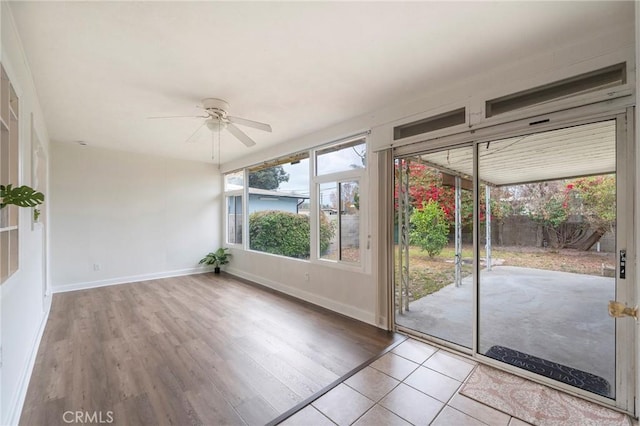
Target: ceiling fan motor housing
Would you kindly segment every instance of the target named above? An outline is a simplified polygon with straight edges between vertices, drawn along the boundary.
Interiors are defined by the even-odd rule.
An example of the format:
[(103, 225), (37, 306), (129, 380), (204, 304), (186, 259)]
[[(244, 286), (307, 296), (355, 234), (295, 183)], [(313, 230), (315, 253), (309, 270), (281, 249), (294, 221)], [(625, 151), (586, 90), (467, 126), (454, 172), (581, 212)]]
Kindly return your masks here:
[(220, 119), (225, 119), (228, 113), (229, 108), (229, 104), (225, 101), (217, 98), (206, 98), (202, 100), (203, 108), (207, 111), (213, 116), (217, 116)]

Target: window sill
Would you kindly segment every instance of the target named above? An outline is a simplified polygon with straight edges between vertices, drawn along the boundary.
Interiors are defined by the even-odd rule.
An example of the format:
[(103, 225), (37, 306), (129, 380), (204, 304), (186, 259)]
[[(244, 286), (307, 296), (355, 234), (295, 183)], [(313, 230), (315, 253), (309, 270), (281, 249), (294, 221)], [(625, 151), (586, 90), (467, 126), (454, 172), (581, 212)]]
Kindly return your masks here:
[(363, 274), (369, 273), (365, 269), (362, 263), (350, 263), (330, 260), (322, 259), (303, 259), (290, 257), (249, 249), (245, 250), (240, 246), (236, 246), (228, 244), (229, 247), (235, 249), (243, 251), (247, 253), (272, 257), (294, 262), (301, 262), (309, 264), (318, 265), (325, 267)]

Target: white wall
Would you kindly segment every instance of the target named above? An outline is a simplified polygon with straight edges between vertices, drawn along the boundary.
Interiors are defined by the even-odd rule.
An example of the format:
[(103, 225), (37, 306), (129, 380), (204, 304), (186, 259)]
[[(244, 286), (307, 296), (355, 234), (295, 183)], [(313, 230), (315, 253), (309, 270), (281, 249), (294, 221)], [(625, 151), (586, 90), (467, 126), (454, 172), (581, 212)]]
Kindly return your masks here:
[(221, 179), (216, 165), (82, 146), (76, 143), (52, 143), (51, 172), (51, 210), (52, 288), (55, 292), (193, 273), (202, 270), (196, 264), (206, 253), (218, 247), (221, 225)]
[[(238, 250), (232, 250), (233, 258), (229, 265), (225, 266), (225, 270), (231, 273), (321, 306), (325, 307), (363, 321), (373, 324), (375, 319), (370, 308), (376, 303), (376, 289), (372, 282), (370, 275), (357, 272), (336, 269), (304, 261), (261, 253)], [(304, 276), (309, 273), (309, 280)]]
[[(0, 424), (4, 425), (17, 423), (21, 410), (42, 331), (47, 317), (51, 299), (43, 297), (45, 279), (44, 272), (43, 243), (46, 230), (39, 226), (31, 228), (31, 209), (20, 209), (19, 228), (20, 261), (19, 270), (0, 287), (0, 345), (2, 349), (2, 365), (0, 369)], [(48, 138), (42, 114), (30, 73), (6, 2), (0, 2), (1, 18), (1, 60), (20, 98), (20, 183), (31, 185), (31, 115), (33, 115), (36, 132), (45, 150), (49, 148)], [(45, 191), (48, 202), (50, 195)]]
[[(393, 145), (391, 130), (393, 123), (409, 121), (484, 100), (527, 89), (621, 62), (627, 61), (631, 72), (635, 71), (634, 26), (631, 21), (627, 26), (621, 26), (574, 45), (557, 45), (544, 52), (527, 52), (507, 66), (492, 70), (471, 70), (467, 80), (445, 82), (437, 88), (417, 95), (403, 104), (389, 106), (385, 109), (368, 113), (314, 133), (278, 145), (223, 165), (223, 172), (231, 171), (323, 144), (371, 129), (370, 150), (382, 150)], [(345, 271), (312, 263), (236, 249), (234, 259), (228, 270), (239, 275), (358, 319), (387, 328), (387, 314), (384, 301), (388, 283), (378, 273)], [(370, 210), (369, 233), (379, 230), (378, 215), (378, 173), (371, 169), (369, 190)], [(386, 261), (377, 256), (378, 246), (373, 246), (374, 252), (368, 250), (369, 262), (373, 265), (367, 270), (377, 272), (379, 268), (373, 262)], [(483, 110), (484, 104), (477, 103), (469, 110), (477, 112)], [(477, 124), (477, 117), (469, 117), (469, 122)], [(372, 235), (372, 243), (378, 243), (377, 235)], [(306, 271), (311, 275), (308, 283), (304, 277)], [(377, 161), (372, 159), (368, 164), (377, 166)]]

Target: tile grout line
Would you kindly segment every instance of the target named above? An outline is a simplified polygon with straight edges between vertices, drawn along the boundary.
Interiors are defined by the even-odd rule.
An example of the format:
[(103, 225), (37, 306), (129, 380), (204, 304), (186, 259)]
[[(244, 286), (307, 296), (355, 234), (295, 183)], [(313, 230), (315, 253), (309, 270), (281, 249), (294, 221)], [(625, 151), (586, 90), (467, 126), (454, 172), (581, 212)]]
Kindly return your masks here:
[(375, 361), (391, 351), (402, 343), (409, 339), (408, 336), (393, 332), (398, 335), (401, 336), (397, 342), (393, 342), (386, 348), (378, 354), (367, 360), (337, 379), (327, 386), (294, 406), (274, 419), (265, 424), (265, 426), (275, 426), (284, 421), (305, 407), (311, 404), (324, 395)]
[[(449, 405), (449, 403), (453, 398), (459, 391), (462, 386), (463, 386), (464, 382), (460, 382), (460, 384), (455, 391), (444, 404), (429, 424), (432, 424), (438, 417), (446, 407), (450, 407), (455, 410), (472, 418), (484, 424), (487, 424), (480, 420), (461, 411), (456, 409), (456, 408)], [(468, 378), (472, 373), (475, 369), (475, 367), (474, 367), (464, 380), (467, 380)]]
[[(403, 417), (399, 414), (378, 403), (383, 399), (401, 384), (403, 384), (435, 400), (443, 403), (443, 405), (434, 417), (432, 422), (430, 424), (436, 419), (447, 406), (486, 425), (486, 423), (449, 405), (449, 403), (475, 370), (477, 368), (477, 364), (473, 366), (472, 370), (467, 375), (463, 381), (459, 381), (459, 380), (446, 374), (430, 368), (424, 365), (426, 362), (443, 349), (436, 347), (436, 350), (420, 363), (414, 361), (397, 353), (390, 351), (394, 354), (410, 362), (414, 363), (418, 366), (403, 379), (399, 380), (383, 371), (377, 369), (373, 367), (375, 370), (393, 379), (398, 380), (398, 384), (397, 384), (385, 394), (368, 409), (350, 424), (353, 425), (370, 411), (377, 405), (413, 425), (410, 421)], [(419, 367), (423, 367), (456, 381), (460, 383), (457, 387), (455, 392), (450, 396), (446, 402), (438, 400), (438, 399), (416, 388), (405, 382), (405, 380), (421, 368)], [(369, 398), (358, 390), (345, 383), (346, 386), (365, 397)], [(443, 350), (446, 354), (449, 351)], [(411, 338), (405, 340), (410, 340)]]
[[(449, 406), (448, 404), (456, 393), (460, 389), (463, 384), (461, 381), (456, 390), (443, 405), (438, 411), (429, 424), (432, 424), (438, 417), (441, 414), (445, 407)], [(418, 366), (423, 367), (435, 372), (443, 375), (457, 381), (458, 380), (438, 371), (432, 369), (424, 365), (424, 364), (437, 353), (443, 349), (439, 348)], [(405, 385), (410, 387), (415, 390), (424, 394), (438, 401), (438, 399), (421, 391), (406, 383)], [(466, 380), (471, 374), (475, 369), (475, 365), (474, 367), (464, 380)], [(404, 380), (401, 382), (404, 383)]]
[[(459, 392), (476, 370), (480, 364), (476, 364), (461, 383), (456, 390), (448, 400), (443, 407), (434, 418), (434, 421), (441, 413), (447, 406), (486, 425), (489, 426), (488, 424), (481, 420), (461, 410), (460, 410), (453, 406), (449, 405), (449, 404), (456, 394), (460, 394), (461, 395), (467, 397)], [(479, 403), (485, 406), (497, 410), (495, 411), (503, 412), (485, 404)], [(509, 421), (506, 426), (509, 424), (512, 417), (507, 413), (503, 413), (509, 416)]]
[[(407, 422), (412, 425), (412, 423), (403, 417), (378, 403), (387, 396), (401, 384), (403, 384), (405, 379), (400, 380), (372, 366), (373, 362), (367, 366), (372, 368), (376, 371), (394, 380), (398, 381), (398, 383), (380, 398), (368, 409), (351, 423), (351, 425), (356, 423), (370, 411), (376, 406), (380, 406), (381, 408), (386, 410)], [(393, 354), (413, 363), (417, 364), (417, 367), (406, 377), (408, 377), (419, 368), (422, 364), (417, 363), (414, 361), (404, 357), (392, 351), (387, 352)], [(345, 382), (345, 385), (352, 389), (363, 396), (369, 398), (358, 390), (354, 388)], [(406, 338), (403, 342), (411, 340), (411, 337)], [(429, 355), (428, 359), (440, 349), (437, 349), (433, 354)]]
[[(480, 366), (479, 362), (472, 370), (462, 383), (458, 391), (458, 393), (464, 397), (472, 400), (477, 402), (482, 405), (488, 407), (506, 415), (509, 417), (509, 421), (506, 426), (509, 426), (511, 422), (511, 419), (516, 419), (526, 423), (529, 423), (524, 420), (514, 416), (500, 409), (483, 403), (460, 393), (459, 390), (465, 385), (466, 385), (470, 378), (476, 371)], [(476, 419), (480, 421), (482, 420)]]
[[(426, 366), (425, 363), (437, 353), (444, 350), (445, 354), (449, 351), (436, 347), (436, 350), (423, 361), (419, 363), (394, 352), (394, 354), (408, 361), (415, 363), (418, 367), (411, 372), (405, 379), (399, 381), (397, 385), (383, 396), (380, 401), (400, 385), (403, 384), (438, 401), (443, 403), (443, 405), (434, 417), (432, 422), (429, 424), (433, 423), (442, 412), (445, 407), (449, 407), (484, 424), (487, 424), (479, 419), (449, 405), (449, 403), (460, 390), (476, 369), (479, 364), (473, 365), (472, 369), (462, 381)], [(447, 377), (460, 383), (453, 394), (448, 399), (446, 402), (440, 401), (436, 398), (416, 388), (405, 382), (405, 380), (418, 370), (421, 367), (426, 368), (433, 372), (441, 374), (445, 377)], [(411, 424), (411, 422), (403, 417), (399, 414), (392, 411), (379, 404), (379, 400), (353, 423), (355, 423), (376, 405), (379, 405), (399, 417)], [(386, 373), (376, 369), (389, 377), (394, 378)]]

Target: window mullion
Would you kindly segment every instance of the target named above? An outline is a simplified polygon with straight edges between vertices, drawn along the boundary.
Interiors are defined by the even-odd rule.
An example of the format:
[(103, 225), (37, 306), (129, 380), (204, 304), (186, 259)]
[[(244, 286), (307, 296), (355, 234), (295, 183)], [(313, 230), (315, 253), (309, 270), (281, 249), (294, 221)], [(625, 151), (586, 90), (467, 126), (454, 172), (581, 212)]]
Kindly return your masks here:
[[(310, 202), (309, 209), (310, 231), (310, 259), (316, 260), (320, 258), (320, 245), (319, 232), (320, 222), (319, 213), (320, 215), (319, 206), (319, 187), (314, 178), (315, 172), (315, 161), (310, 160), (309, 163), (309, 175), (311, 177), (309, 184), (309, 190)], [(313, 151), (309, 151), (309, 158), (313, 160), (314, 156)]]
[(342, 261), (342, 206), (342, 186), (341, 182), (337, 182), (338, 206), (337, 229), (338, 255), (337, 257), (338, 261)]

